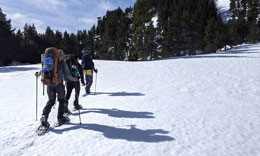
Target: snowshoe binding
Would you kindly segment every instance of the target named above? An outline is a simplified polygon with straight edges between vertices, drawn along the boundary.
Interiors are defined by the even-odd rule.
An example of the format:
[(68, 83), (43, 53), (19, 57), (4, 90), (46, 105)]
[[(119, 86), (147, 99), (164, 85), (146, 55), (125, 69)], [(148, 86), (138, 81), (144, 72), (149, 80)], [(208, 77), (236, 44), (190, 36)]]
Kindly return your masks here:
[(46, 118), (44, 116), (39, 120), (41, 121), (41, 125), (37, 128), (36, 133), (38, 136), (44, 135), (44, 134), (48, 132), (50, 126), (49, 122), (47, 122)]
[(58, 119), (58, 122), (54, 124), (54, 127), (58, 127), (62, 125), (68, 121), (71, 120), (67, 117), (63, 116), (63, 117)]

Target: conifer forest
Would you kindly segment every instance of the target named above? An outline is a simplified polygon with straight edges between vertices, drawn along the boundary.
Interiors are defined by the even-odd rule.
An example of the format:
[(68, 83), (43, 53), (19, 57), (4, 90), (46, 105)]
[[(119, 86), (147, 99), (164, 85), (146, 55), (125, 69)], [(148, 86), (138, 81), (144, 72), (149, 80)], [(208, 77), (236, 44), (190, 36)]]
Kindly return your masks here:
[(220, 49), (225, 49), (226, 46), (232, 47), (232, 46), (244, 43), (255, 43), (260, 41), (260, 0), (230, 0), (230, 10), (231, 16), (228, 20), (224, 20), (218, 10), (214, 0), (137, 0), (133, 7), (129, 7), (124, 10), (120, 8), (111, 11), (107, 11), (103, 17), (97, 17), (97, 24), (92, 26), (90, 30), (79, 30), (75, 33), (62, 32), (58, 30), (54, 30), (50, 27), (46, 28), (45, 33), (38, 33), (34, 24), (25, 24), (23, 30), (18, 30), (12, 29), (11, 20), (6, 18), (6, 14), (2, 11), (0, 5), (0, 66), (8, 65), (13, 61), (17, 61), (23, 63), (41, 63), (41, 55), (47, 47), (55, 47), (63, 49), (66, 54), (73, 54), (81, 58), (81, 52), (83, 48), (88, 49), (92, 54), (95, 59), (110, 60), (140, 61), (145, 61), (189, 55), (213, 53)]

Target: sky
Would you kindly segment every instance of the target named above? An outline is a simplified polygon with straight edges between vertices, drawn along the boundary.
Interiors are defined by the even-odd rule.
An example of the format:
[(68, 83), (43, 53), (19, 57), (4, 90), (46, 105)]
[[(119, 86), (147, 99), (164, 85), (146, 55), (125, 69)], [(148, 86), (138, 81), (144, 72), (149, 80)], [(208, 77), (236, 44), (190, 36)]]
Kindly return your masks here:
[[(136, 0), (0, 0), (0, 8), (2, 9), (3, 13), (7, 15), (7, 19), (11, 19), (12, 28), (19, 29), (23, 30), (25, 23), (34, 24), (39, 34), (40, 33), (44, 33), (48, 25), (54, 30), (58, 30), (62, 32), (66, 31), (70, 33), (75, 33), (79, 30), (89, 30), (93, 25), (97, 23), (97, 17), (103, 17), (106, 13), (107, 10), (113, 10), (119, 7), (124, 10), (126, 7), (133, 6)], [(217, 0), (220, 6), (229, 9), (229, 0)]]
[(133, 6), (136, 0), (0, 0), (0, 8), (2, 9), (3, 13), (7, 15), (7, 19), (11, 19), (12, 28), (14, 28), (23, 30), (25, 23), (32, 24), (36, 26), (38, 33), (44, 33), (48, 25), (54, 30), (58, 30), (62, 32), (66, 31), (70, 33), (75, 33), (79, 30), (90, 29), (97, 21), (97, 17), (103, 17), (106, 13), (107, 10), (113, 10), (119, 7), (123, 10), (129, 6)]

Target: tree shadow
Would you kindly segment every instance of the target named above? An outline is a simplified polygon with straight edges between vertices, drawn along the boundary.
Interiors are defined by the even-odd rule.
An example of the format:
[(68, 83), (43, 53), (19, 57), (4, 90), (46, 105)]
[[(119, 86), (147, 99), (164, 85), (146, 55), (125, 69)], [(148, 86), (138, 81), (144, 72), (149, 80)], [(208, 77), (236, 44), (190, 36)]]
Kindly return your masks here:
[(242, 49), (234, 50), (230, 49), (232, 50), (225, 52), (227, 53), (220, 53), (223, 54), (238, 54), (249, 53), (253, 54), (251, 53), (258, 53), (254, 51), (257, 49)]
[(118, 139), (130, 141), (139, 142), (146, 142), (153, 143), (167, 141), (172, 141), (176, 140), (174, 138), (169, 136), (163, 135), (161, 134), (167, 134), (170, 132), (160, 129), (152, 129), (144, 130), (136, 128), (135, 125), (130, 125), (129, 124), (130, 128), (118, 128), (104, 125), (94, 124), (81, 124), (69, 123), (65, 125), (73, 125), (70, 127), (64, 128), (62, 129), (50, 128), (50, 132), (51, 131), (57, 134), (61, 134), (65, 131), (81, 129), (90, 130), (99, 132), (103, 133), (104, 137), (111, 139)]
[[(205, 58), (249, 58), (251, 57), (243, 56), (236, 56), (228, 55), (230, 56), (224, 55), (226, 56), (222, 55), (215, 55), (211, 56), (206, 54), (205, 55), (203, 54), (201, 55), (196, 55), (188, 56), (184, 56), (169, 58), (170, 60), (173, 59), (190, 59)], [(230, 53), (221, 53), (224, 54), (232, 54)], [(216, 53), (211, 53), (214, 54), (218, 54)]]
[[(94, 109), (82, 109), (84, 110), (88, 110), (86, 111), (82, 111), (81, 114), (92, 113), (97, 113), (106, 114), (111, 117), (122, 118), (154, 118), (153, 113), (149, 112), (139, 112), (127, 111), (115, 109), (114, 108), (112, 109), (98, 109), (92, 108)], [(78, 115), (78, 113), (74, 113), (71, 115)]]
[(0, 73), (7, 73), (11, 72), (24, 71), (35, 70), (39, 70), (39, 68), (31, 67), (26, 67), (12, 66), (8, 66), (4, 67), (0, 67)]
[(120, 92), (97, 92), (90, 95), (97, 95), (106, 94), (110, 96), (143, 96), (146, 94), (138, 93), (134, 93)]
[[(214, 55), (204, 54), (198, 55), (184, 56), (174, 57), (169, 58), (170, 60), (173, 59), (188, 59), (205, 58), (255, 58), (257, 57), (243, 56), (236, 56), (231, 54), (249, 54), (260, 53), (260, 50), (256, 48), (251, 45), (240, 45), (242, 46), (235, 47), (231, 49), (225, 51), (221, 51), (216, 53), (209, 53)], [(214, 54), (222, 54), (220, 55), (216, 55)]]

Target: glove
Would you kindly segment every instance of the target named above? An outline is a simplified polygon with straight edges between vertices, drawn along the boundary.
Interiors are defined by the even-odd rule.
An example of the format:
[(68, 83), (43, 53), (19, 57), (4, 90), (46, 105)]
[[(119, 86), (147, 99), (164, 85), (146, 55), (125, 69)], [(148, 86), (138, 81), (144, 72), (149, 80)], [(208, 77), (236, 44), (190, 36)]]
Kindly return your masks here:
[(96, 69), (94, 69), (94, 72), (97, 73), (99, 71)]
[(81, 82), (82, 86), (85, 86), (85, 83), (83, 82)]
[(74, 81), (77, 82), (78, 80), (78, 78), (76, 77), (74, 77)]
[(39, 75), (39, 73), (37, 72), (35, 72), (35, 76), (38, 77)]

